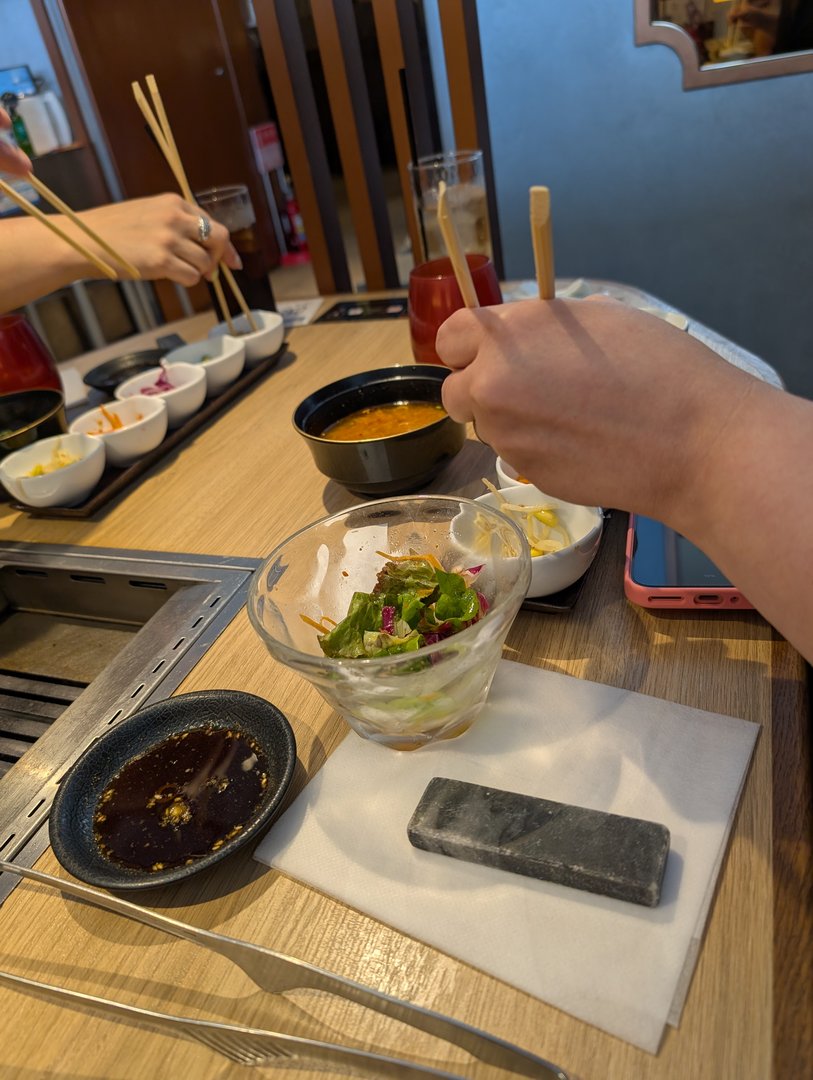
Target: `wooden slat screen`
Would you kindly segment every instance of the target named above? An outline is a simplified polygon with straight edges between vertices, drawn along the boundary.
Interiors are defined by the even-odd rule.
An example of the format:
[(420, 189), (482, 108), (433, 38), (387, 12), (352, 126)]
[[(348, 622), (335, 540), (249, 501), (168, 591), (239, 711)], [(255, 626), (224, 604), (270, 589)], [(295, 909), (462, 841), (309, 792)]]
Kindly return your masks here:
[(290, 171), (305, 226), (317, 286), (322, 293), (347, 292), (352, 288), (328, 162), (296, 7), (294, 0), (253, 0), (257, 27), (264, 55)]

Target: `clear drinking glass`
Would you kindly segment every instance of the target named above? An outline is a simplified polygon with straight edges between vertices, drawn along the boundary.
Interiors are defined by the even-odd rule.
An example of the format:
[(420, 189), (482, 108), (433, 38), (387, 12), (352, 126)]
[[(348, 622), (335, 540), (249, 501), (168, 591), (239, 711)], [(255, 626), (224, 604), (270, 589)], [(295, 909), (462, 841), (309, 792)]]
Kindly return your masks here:
[(446, 182), (448, 205), (456, 226), (464, 252), (483, 254), (491, 258), (492, 253), (482, 149), (447, 152), (423, 157), (408, 165), (414, 201), (424, 248), (423, 259), (430, 260), (446, 256), (447, 250), (437, 221), (438, 192), (440, 181)]
[[(506, 636), (524, 598), (530, 578), (530, 551), (522, 531), (502, 513), (464, 498), (429, 495), (378, 500), (323, 519), (295, 533), (276, 548), (255, 573), (248, 598), (249, 620), (273, 657), (306, 677), (359, 735), (395, 749), (412, 750), (437, 740), (453, 738), (468, 730), (485, 703)], [(433, 554), (446, 570), (481, 566), (476, 586), (490, 604), (486, 616), (459, 633), (410, 653), (364, 659), (333, 659), (323, 655), (316, 630), (302, 616), (318, 621), (324, 614), (337, 621), (345, 617), (354, 591), (370, 592), (387, 555)]]
[[(276, 307), (260, 236), (257, 230), (255, 211), (246, 185), (236, 184), (209, 188), (195, 194), (195, 200), (202, 210), (228, 229), (231, 241), (241, 258), (244, 268), (240, 271), (233, 271), (235, 279), (250, 309), (255, 310), (275, 311)], [(230, 289), (225, 288), (224, 292), (232, 314), (239, 314), (241, 310)]]

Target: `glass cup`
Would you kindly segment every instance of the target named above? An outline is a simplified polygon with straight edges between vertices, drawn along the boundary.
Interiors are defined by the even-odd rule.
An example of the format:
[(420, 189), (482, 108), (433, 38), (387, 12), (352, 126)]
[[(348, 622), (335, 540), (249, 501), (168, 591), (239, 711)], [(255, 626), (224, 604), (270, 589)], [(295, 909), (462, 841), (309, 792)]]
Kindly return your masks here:
[[(435, 350), (435, 340), (439, 327), (455, 311), (465, 306), (452, 268), (451, 259), (445, 257), (418, 265), (411, 270), (409, 279), (408, 306), (410, 333), (413, 355), (417, 363), (442, 363)], [(482, 307), (502, 303), (502, 297), (494, 265), (486, 255), (469, 253), (466, 257), (478, 299)]]
[(442, 180), (447, 184), (447, 201), (465, 253), (480, 253), (491, 258), (493, 254), (490, 234), (483, 160), (483, 152), (479, 150), (461, 150), (423, 157), (408, 165), (416, 211), (424, 249), (423, 258), (430, 260), (446, 255), (446, 247), (439, 227), (437, 214), (439, 185)]
[[(275, 311), (276, 307), (260, 238), (256, 226), (256, 216), (246, 185), (239, 184), (209, 188), (195, 194), (196, 204), (214, 220), (225, 226), (229, 232), (231, 241), (241, 258), (244, 268), (240, 271), (233, 271), (235, 279), (250, 309), (257, 310)], [(231, 314), (240, 314), (241, 308), (228, 287), (224, 284), (224, 292)], [(217, 309), (214, 293), (210, 285), (214, 305)]]
[[(413, 750), (436, 741), (457, 737), (469, 728), (484, 705), (509, 630), (523, 600), (530, 580), (530, 550), (521, 528), (498, 511), (462, 497), (420, 495), (382, 500), (351, 508), (299, 530), (271, 552), (253, 576), (247, 603), (248, 619), (273, 658), (307, 678), (358, 735), (397, 750)], [(331, 658), (323, 654), (313, 621), (327, 615), (338, 621), (345, 615), (355, 591), (370, 592), (386, 559), (416, 552), (434, 556), (445, 570), (479, 567), (476, 588), (489, 604), (485, 615), (467, 628), (412, 652), (358, 659)]]

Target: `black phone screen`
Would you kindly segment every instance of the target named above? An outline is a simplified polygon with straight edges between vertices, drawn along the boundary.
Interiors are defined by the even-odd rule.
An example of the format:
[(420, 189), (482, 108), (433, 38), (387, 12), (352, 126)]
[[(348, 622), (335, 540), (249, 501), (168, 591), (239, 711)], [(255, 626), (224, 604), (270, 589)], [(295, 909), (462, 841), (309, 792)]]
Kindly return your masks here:
[(652, 519), (636, 515), (634, 519), (634, 539), (630, 570), (630, 576), (634, 582), (649, 587), (686, 588), (702, 588), (731, 587), (731, 583), (702, 551), (680, 534)]

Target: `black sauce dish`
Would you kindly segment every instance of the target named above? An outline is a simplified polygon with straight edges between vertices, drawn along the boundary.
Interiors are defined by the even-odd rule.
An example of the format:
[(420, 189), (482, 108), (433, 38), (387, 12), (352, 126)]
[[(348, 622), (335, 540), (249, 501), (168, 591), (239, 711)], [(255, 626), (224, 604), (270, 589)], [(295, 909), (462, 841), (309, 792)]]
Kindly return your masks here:
[(168, 352), (167, 348), (151, 348), (128, 353), (105, 362), (87, 372), (83, 377), (84, 383), (92, 388), (112, 395), (118, 385), (129, 378), (158, 365)]
[(59, 390), (42, 388), (17, 391), (0, 395), (0, 457), (47, 437), (67, 433), (67, 427), (63, 395)]
[[(62, 780), (52, 807), (49, 823), (49, 839), (60, 864), (75, 877), (91, 885), (117, 891), (155, 888), (190, 877), (234, 852), (264, 831), (278, 814), (296, 766), (295, 736), (285, 716), (269, 701), (240, 691), (212, 690), (179, 695), (145, 707), (110, 730), (87, 749)], [(126, 767), (168, 743), (177, 748), (181, 735), (212, 729), (213, 735), (228, 732), (254, 748), (257, 767), (265, 772), (267, 781), (240, 829), (217, 846), (184, 862), (158, 870), (126, 865), (106, 854), (98, 836), (99, 813), (106, 813), (109, 805), (100, 803), (102, 796)], [(186, 843), (183, 823), (160, 826), (176, 832), (172, 842), (182, 847)], [(165, 796), (169, 785), (161, 783), (163, 770), (155, 769), (151, 785)], [(248, 772), (246, 756), (231, 761), (233, 773)], [(211, 800), (227, 798), (224, 785), (214, 797), (207, 793), (209, 809), (225, 805)], [(194, 757), (183, 743), (179, 758), (184, 766)], [(190, 821), (194, 821), (198, 796), (189, 795)], [(222, 770), (211, 779), (218, 783)], [(139, 801), (137, 813), (144, 809)]]
[(464, 445), (467, 428), (446, 415), (425, 427), (391, 436), (351, 441), (335, 441), (322, 437), (330, 426), (350, 414), (373, 406), (406, 402), (430, 402), (440, 404), (442, 382), (450, 373), (448, 369), (436, 365), (422, 364), (380, 368), (344, 378), (314, 391), (297, 406), (293, 418), (294, 427), (307, 442), (317, 468), (326, 476), (356, 494), (371, 496), (397, 495), (416, 491), (436, 476)]

